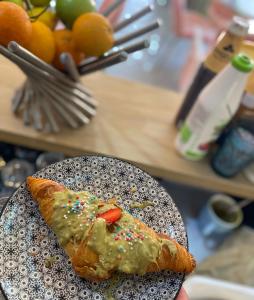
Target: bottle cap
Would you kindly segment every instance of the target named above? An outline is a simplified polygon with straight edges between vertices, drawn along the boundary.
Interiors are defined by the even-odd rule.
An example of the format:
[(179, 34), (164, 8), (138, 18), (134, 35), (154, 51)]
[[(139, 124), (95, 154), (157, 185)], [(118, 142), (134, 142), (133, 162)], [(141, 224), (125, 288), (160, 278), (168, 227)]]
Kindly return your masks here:
[(243, 18), (238, 16), (234, 16), (229, 27), (229, 32), (238, 36), (242, 36), (243, 37), (247, 35), (248, 33), (249, 28), (249, 24), (248, 20), (247, 20)]
[(240, 53), (236, 55), (232, 58), (232, 65), (238, 70), (242, 72), (248, 73), (252, 71), (254, 67), (254, 63), (253, 62), (250, 58), (250, 57), (243, 53)]

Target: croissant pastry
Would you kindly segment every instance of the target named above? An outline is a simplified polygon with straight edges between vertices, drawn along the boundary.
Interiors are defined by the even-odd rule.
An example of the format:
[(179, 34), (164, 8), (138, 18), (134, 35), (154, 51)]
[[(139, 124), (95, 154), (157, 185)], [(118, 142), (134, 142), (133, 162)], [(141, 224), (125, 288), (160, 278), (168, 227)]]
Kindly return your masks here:
[(52, 180), (27, 177), (27, 186), (33, 197), (39, 205), (40, 211), (46, 222), (52, 229), (56, 235), (59, 242), (71, 260), (74, 269), (79, 276), (92, 281), (100, 281), (110, 278), (115, 271), (131, 274), (138, 274), (142, 275), (149, 272), (157, 272), (163, 270), (171, 270), (177, 272), (191, 273), (195, 267), (195, 261), (185, 248), (166, 235), (157, 233), (142, 222), (132, 216), (117, 205), (115, 201), (105, 202), (86, 191), (78, 192), (71, 191), (64, 186)]

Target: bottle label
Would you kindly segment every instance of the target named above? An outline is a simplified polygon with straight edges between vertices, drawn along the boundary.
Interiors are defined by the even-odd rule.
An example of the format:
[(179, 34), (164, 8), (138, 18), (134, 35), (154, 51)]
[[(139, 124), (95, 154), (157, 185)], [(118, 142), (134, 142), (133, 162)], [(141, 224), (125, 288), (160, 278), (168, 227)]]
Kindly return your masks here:
[(208, 56), (204, 63), (204, 65), (212, 71), (216, 73), (220, 72), (230, 61), (233, 56), (240, 51), (241, 46), (243, 38), (232, 34), (229, 32), (225, 33), (227, 34), (222, 33), (221, 37), (219, 37), (220, 42), (219, 42), (215, 48)]
[(195, 106), (192, 110), (187, 120), (181, 129), (177, 141), (177, 147), (184, 156), (189, 159), (194, 160), (199, 160), (206, 156), (210, 146), (211, 142), (216, 140), (223, 129), (227, 124), (231, 118), (231, 116), (227, 110), (220, 111), (220, 118), (211, 118), (211, 112), (206, 110), (201, 104)]

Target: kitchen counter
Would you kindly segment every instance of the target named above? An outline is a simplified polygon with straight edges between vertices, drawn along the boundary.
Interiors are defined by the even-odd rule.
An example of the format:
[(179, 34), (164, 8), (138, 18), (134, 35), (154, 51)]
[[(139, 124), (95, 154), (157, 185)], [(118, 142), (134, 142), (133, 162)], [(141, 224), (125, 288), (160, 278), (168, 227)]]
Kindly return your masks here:
[(120, 158), (131, 162), (153, 175), (184, 184), (227, 193), (237, 196), (251, 198), (254, 194), (254, 186), (241, 176), (231, 180), (224, 179), (214, 174), (207, 161), (195, 163), (185, 160), (176, 153), (174, 146), (174, 141), (176, 134), (176, 130), (173, 124), (174, 118), (181, 102), (181, 95), (174, 92), (159, 88), (112, 77), (99, 72), (83, 78), (83, 82), (94, 94), (99, 103), (98, 113), (90, 124), (77, 130), (65, 129), (57, 135), (37, 132), (32, 128), (24, 126), (21, 119), (14, 116), (11, 111), (11, 99), (15, 91), (23, 82), (24, 76), (18, 68), (0, 56), (0, 97), (1, 101), (0, 120), (0, 141), (11, 143), (46, 151), (60, 151), (70, 156), (89, 154), (106, 155)]

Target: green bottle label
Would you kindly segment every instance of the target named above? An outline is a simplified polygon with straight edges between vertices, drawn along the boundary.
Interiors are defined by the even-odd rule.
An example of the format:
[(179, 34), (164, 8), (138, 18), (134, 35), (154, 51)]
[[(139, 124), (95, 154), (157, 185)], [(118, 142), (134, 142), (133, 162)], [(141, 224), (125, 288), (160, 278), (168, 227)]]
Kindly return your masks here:
[(185, 154), (187, 158), (191, 159), (192, 160), (199, 160), (205, 157), (205, 154), (201, 153), (197, 153), (192, 151), (187, 151)]
[(185, 122), (181, 128), (180, 132), (180, 136), (183, 143), (187, 143), (192, 135), (192, 131), (191, 130)]

